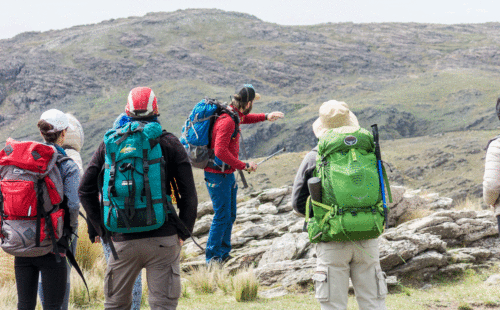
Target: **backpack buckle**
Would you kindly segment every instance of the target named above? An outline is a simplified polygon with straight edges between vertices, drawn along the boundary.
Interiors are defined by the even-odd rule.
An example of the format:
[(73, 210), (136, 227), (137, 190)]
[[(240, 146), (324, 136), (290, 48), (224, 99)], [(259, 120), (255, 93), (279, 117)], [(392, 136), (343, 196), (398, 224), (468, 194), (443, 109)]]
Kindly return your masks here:
[(343, 214), (343, 209), (341, 208), (338, 209), (338, 214), (341, 215)]
[(353, 215), (351, 216), (357, 216), (357, 213), (355, 209), (353, 210), (352, 210), (349, 212)]

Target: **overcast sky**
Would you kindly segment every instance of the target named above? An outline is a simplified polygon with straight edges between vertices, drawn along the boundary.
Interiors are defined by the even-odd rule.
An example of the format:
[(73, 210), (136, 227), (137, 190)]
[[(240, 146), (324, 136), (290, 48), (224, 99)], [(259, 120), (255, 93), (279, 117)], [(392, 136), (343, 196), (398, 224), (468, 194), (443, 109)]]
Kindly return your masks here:
[(113, 1), (103, 0), (0, 0), (2, 3), (0, 13), (0, 39), (9, 38), (26, 31), (45, 31), (53, 29), (63, 29), (76, 25), (97, 23), (107, 19), (134, 16), (142, 16), (149, 12), (167, 12), (190, 8), (216, 8), (228, 11), (236, 11), (254, 15), (263, 21), (277, 23), (283, 25), (309, 25), (330, 22), (353, 22), (357, 23), (380, 22), (409, 22), (450, 24), (495, 22), (500, 21), (500, 0), (377, 0), (249, 0), (245, 1), (233, 0), (118, 0)]

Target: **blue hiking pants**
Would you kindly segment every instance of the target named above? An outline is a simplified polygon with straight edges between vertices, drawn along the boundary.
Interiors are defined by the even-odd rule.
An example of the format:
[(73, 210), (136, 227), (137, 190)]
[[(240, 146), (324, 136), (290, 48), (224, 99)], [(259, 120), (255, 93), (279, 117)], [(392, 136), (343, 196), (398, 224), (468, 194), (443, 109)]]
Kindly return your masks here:
[(214, 213), (215, 212), (209, 234), (206, 249), (206, 260), (208, 264), (211, 259), (221, 261), (228, 257), (231, 247), (231, 235), (233, 224), (236, 218), (236, 199), (238, 186), (237, 186), (234, 174), (215, 173), (205, 172), (205, 179), (207, 188), (213, 204)]

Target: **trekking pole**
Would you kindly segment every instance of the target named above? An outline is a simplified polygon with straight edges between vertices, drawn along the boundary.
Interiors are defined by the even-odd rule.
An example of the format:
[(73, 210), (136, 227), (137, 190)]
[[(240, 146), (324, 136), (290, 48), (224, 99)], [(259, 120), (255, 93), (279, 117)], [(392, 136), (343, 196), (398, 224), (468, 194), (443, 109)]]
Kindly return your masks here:
[(496, 217), (497, 219), (498, 225), (499, 237), (500, 235), (500, 215), (496, 215), (498, 216)]
[[(246, 180), (245, 176), (242, 170), (238, 170), (238, 172), (241, 178), (241, 180), (243, 184), (243, 189), (245, 189), (249, 187)], [(241, 140), (240, 145), (243, 152), (244, 158), (244, 160), (248, 160), (248, 158), (246, 154), (246, 150), (244, 144), (243, 137), (240, 131), (240, 138)]]
[(286, 151), (286, 147), (283, 148), (276, 152), (264, 159), (257, 163), (257, 165), (259, 165), (272, 158), (285, 151)]
[(383, 170), (381, 156), (379, 141), (379, 137), (377, 124), (375, 124), (371, 126), (372, 128), (374, 140), (375, 148), (375, 153), (377, 161), (377, 168), (378, 168), (381, 191), (383, 203), (384, 214), (386, 229), (388, 228), (388, 217), (386, 200), (385, 195), (385, 190), (383, 174)]

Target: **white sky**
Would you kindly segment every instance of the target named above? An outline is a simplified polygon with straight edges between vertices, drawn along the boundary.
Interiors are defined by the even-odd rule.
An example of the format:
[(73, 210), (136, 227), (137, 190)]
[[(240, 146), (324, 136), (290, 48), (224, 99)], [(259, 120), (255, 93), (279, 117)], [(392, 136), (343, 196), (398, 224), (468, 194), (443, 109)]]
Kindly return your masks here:
[(53, 29), (63, 29), (76, 25), (97, 23), (107, 19), (134, 16), (142, 16), (149, 12), (167, 12), (190, 8), (214, 8), (251, 14), (264, 21), (285, 25), (309, 25), (330, 22), (353, 22), (357, 23), (380, 22), (409, 22), (450, 24), (495, 22), (500, 20), (500, 0), (331, 0), (249, 0), (245, 1), (235, 0), (117, 0), (113, 1), (103, 0), (1, 0), (0, 19), (0, 39), (9, 38), (26, 31), (45, 31)]

